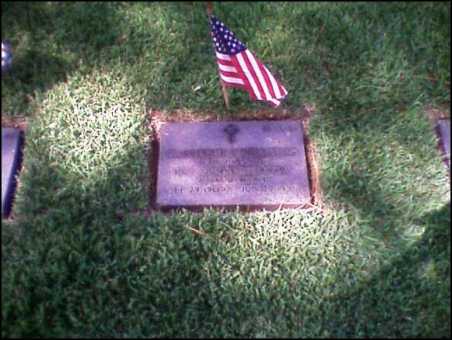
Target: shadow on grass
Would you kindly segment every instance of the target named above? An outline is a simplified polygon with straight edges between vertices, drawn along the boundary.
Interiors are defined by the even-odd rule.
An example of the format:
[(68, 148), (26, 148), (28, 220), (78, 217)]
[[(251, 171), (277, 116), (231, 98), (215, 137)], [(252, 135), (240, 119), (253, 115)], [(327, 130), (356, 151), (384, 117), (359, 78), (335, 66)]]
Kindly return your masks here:
[[(119, 295), (130, 288), (127, 284), (121, 287), (112, 282), (136, 269), (134, 264), (125, 258), (121, 250), (128, 245), (128, 234), (121, 222), (125, 215), (144, 208), (138, 202), (147, 202), (146, 198), (137, 186), (145, 187), (147, 179), (138, 175), (130, 165), (143, 155), (143, 146), (129, 147), (128, 153), (115, 160), (122, 166), (109, 166), (107, 173), (97, 179), (89, 181), (81, 177), (73, 170), (51, 161), (44, 154), (39, 156), (41, 162), (36, 162), (37, 156), (30, 157), (31, 153), (40, 152), (35, 148), (28, 148), (26, 152), (29, 160), (25, 165), (25, 173), (21, 174), (22, 187), (16, 198), (13, 214), (15, 219), (7, 222), (2, 230), (2, 307), (2, 336), (23, 337), (75, 335), (88, 327), (92, 332), (100, 316), (105, 318), (106, 313), (114, 313), (107, 318), (118, 324), (111, 302), (127, 303), (127, 293), (122, 299)], [(99, 327), (98, 331), (104, 334), (115, 333), (114, 327), (103, 319), (106, 328)], [(84, 326), (76, 320), (87, 322)], [(121, 275), (117, 270), (125, 270)], [(125, 181), (124, 173), (129, 175)], [(93, 307), (97, 310), (92, 315)]]
[(328, 336), (339, 337), (361, 336), (368, 337), (402, 337), (409, 336), (432, 337), (450, 337), (450, 203), (440, 209), (426, 215), (419, 219), (418, 223), (426, 228), (420, 240), (416, 242), (371, 277), (367, 283), (361, 285), (354, 290), (349, 291), (324, 301), (322, 310), (324, 320), (323, 327)]
[[(48, 145), (42, 145), (29, 151), (28, 183), (22, 188), (23, 204), (22, 239), (17, 239), (11, 228), (2, 246), (2, 335), (30, 336), (75, 335), (125, 335), (138, 336), (161, 335), (266, 335), (270, 334), (368, 336), (438, 336), (450, 336), (450, 311), (447, 304), (450, 297), (450, 229), (450, 204), (417, 220), (426, 229), (420, 241), (406, 247), (366, 283), (324, 302), (323, 307), (311, 302), (310, 292), (303, 292), (303, 281), (297, 282), (297, 298), (288, 290), (282, 291), (279, 284), (264, 292), (265, 285), (259, 286), (259, 282), (235, 284), (236, 277), (221, 276), (228, 263), (219, 256), (212, 258), (214, 252), (218, 253), (218, 239), (225, 236), (218, 232), (218, 238), (210, 241), (199, 236), (188, 237), (184, 227), (211, 225), (218, 229), (225, 229), (238, 220), (220, 221), (214, 217), (176, 217), (170, 222), (157, 215), (154, 220), (121, 221), (122, 213), (133, 210), (144, 188), (127, 188), (137, 180), (134, 176), (136, 169), (130, 169), (126, 164), (135, 164), (143, 146), (130, 147), (128, 154), (120, 156), (120, 166), (107, 165), (108, 171), (84, 184), (75, 167), (70, 171), (54, 159), (46, 158)], [(88, 11), (102, 5), (74, 4), (63, 3), (61, 8), (75, 9), (74, 15), (57, 39), (77, 58), (84, 56), (89, 67), (107, 62), (109, 54), (89, 60), (99, 47), (114, 46), (115, 31), (105, 25), (107, 40), (84, 44), (85, 18), (96, 21), (98, 17)], [(353, 185), (340, 187), (338, 191), (344, 201), (353, 201), (363, 212), (376, 218), (389, 216), (392, 224), (400, 217), (395, 205), (385, 200), (383, 191), (370, 185), (369, 177), (360, 169), (346, 173), (344, 181)], [(172, 71), (170, 78), (183, 84), (180, 89), (188, 89), (179, 73), (184, 71), (183, 61), (191, 55), (186, 51), (159, 71), (161, 75)], [(164, 9), (171, 20), (185, 16), (187, 23), (190, 17), (181, 3)], [(131, 79), (144, 87), (150, 79), (135, 74)], [(142, 51), (131, 50), (129, 62), (139, 61)], [(159, 106), (163, 107), (174, 97), (164, 94)], [(339, 129), (327, 132), (337, 140), (341, 134)], [(148, 106), (156, 102), (148, 92), (145, 96)], [(180, 36), (192, 43), (188, 30)], [(250, 260), (237, 253), (238, 263)], [(291, 279), (291, 273), (285, 273), (280, 282)], [(345, 115), (350, 102), (339, 107)], [(204, 40), (204, 25), (197, 37)], [(176, 15), (173, 8), (179, 8), (182, 14)], [(73, 151), (69, 145), (62, 153)], [(78, 46), (83, 46), (86, 50), (77, 52)], [(248, 227), (246, 221), (236, 227)], [(70, 31), (81, 25), (81, 31)], [(132, 47), (132, 41), (121, 46)], [(385, 128), (381, 125), (377, 129), (383, 133)], [(35, 132), (36, 140), (43, 137)], [(53, 143), (53, 135), (46, 142)], [(59, 65), (53, 72), (59, 74)], [(210, 268), (217, 276), (212, 278)]]
[[(438, 186), (443, 185), (434, 157), (436, 153), (433, 131), (421, 109), (423, 103), (435, 100), (448, 92), (444, 80), (432, 86), (426, 75), (431, 72), (439, 78), (447, 64), (442, 61), (451, 54), (447, 48), (435, 50), (433, 41), (442, 41), (438, 37), (451, 38), (445, 27), (450, 18), (445, 6), (423, 4), (419, 6), (407, 6), (403, 3), (363, 4), (332, 6), (321, 16), (310, 10), (297, 14), (297, 18), (310, 25), (302, 26), (301, 30), (311, 26), (321, 26), (322, 30), (317, 39), (310, 37), (311, 43), (316, 45), (319, 57), (329, 64), (328, 80), (323, 91), (319, 91), (317, 98), (318, 112), (311, 135), (314, 140), (317, 134), (323, 135), (335, 148), (326, 147), (334, 153), (329, 161), (328, 151), (325, 152), (325, 169), (322, 173), (325, 189), (334, 201), (353, 206), (364, 218), (369, 220), (380, 239), (395, 241), (401, 238), (399, 234), (409, 219), (423, 213), (422, 201), (439, 193)], [(430, 17), (423, 15), (426, 10), (436, 13)], [(435, 37), (426, 34), (434, 29)], [(422, 24), (414, 25), (417, 17)], [(373, 30), (362, 30), (370, 26)], [(430, 44), (421, 43), (428, 40)]]
[(11, 73), (2, 78), (2, 102), (11, 115), (24, 114), (29, 115), (34, 109), (33, 105), (39, 96), (38, 102), (47, 91), (60, 82), (65, 81), (74, 71), (83, 69), (87, 73), (99, 64), (98, 56), (103, 48), (107, 48), (115, 44), (118, 36), (117, 29), (119, 19), (114, 8), (114, 4), (51, 2), (46, 3), (30, 2), (9, 2), (2, 2), (2, 39), (10, 39), (13, 47), (13, 63)]
[[(219, 214), (193, 216), (178, 214), (168, 219), (158, 214), (150, 219), (129, 217), (122, 220), (121, 212), (130, 212), (138, 200), (127, 187), (126, 174), (134, 181), (134, 171), (128, 167), (142, 151), (138, 144), (121, 157), (120, 166), (110, 166), (107, 174), (85, 186), (75, 171), (40, 155), (41, 163), (28, 164), (28, 175), (33, 185), (26, 185), (22, 194), (28, 201), (22, 208), (28, 218), (22, 222), (20, 239), (15, 234), (18, 229), (10, 228), (3, 231), (2, 250), (2, 294), (2, 336), (59, 336), (63, 334), (83, 337), (114, 336), (291, 336), (450, 336), (450, 312), (445, 298), (450, 295), (450, 229), (450, 204), (420, 218), (415, 222), (426, 229), (421, 239), (396, 256), (365, 283), (353, 290), (349, 287), (335, 296), (317, 301), (309, 295), (317, 291), (304, 291), (305, 281), (290, 282), (293, 273), (284, 273), (278, 284), (261, 281), (249, 283), (246, 278), (256, 278), (256, 274), (240, 273), (245, 280), (237, 283), (232, 271), (240, 272), (242, 261), (249, 261), (250, 254), (243, 254), (223, 239), (228, 237), (226, 226), (246, 227), (230, 216), (218, 218)], [(187, 233), (187, 227), (206, 228), (204, 235)], [(323, 287), (325, 282), (308, 282)], [(30, 152), (44, 152), (42, 146)], [(340, 275), (335, 283), (341, 286)], [(233, 251), (232, 262), (227, 258)], [(282, 258), (274, 262), (281, 264)]]
[[(149, 69), (157, 72), (155, 76), (143, 79), (136, 77), (132, 80), (141, 87), (147, 87), (145, 98), (146, 107), (150, 109), (165, 112), (170, 115), (173, 110), (193, 111), (198, 117), (214, 113), (221, 116), (227, 116), (219, 81), (218, 70), (210, 33), (210, 27), (206, 9), (206, 3), (183, 3), (175, 2), (158, 4), (158, 9), (162, 12), (162, 16), (168, 26), (168, 30), (161, 33), (170, 36), (177, 36), (176, 50), (171, 51), (171, 55), (161, 56), (166, 60), (158, 61), (163, 65), (156, 68), (149, 64)], [(213, 12), (218, 16), (244, 41), (252, 38), (256, 32), (255, 28), (260, 24), (255, 21), (250, 22), (245, 26), (240, 24), (241, 17), (245, 17), (253, 10), (263, 12), (266, 4), (241, 4), (238, 9), (229, 5), (228, 10), (224, 10), (227, 4), (215, 3)], [(249, 103), (248, 94), (241, 91), (229, 90), (232, 106), (231, 112), (236, 112), (246, 107), (243, 102)], [(251, 107), (266, 107), (265, 105), (252, 103)], [(243, 103), (237, 106), (236, 98)], [(158, 41), (158, 35), (153, 38)], [(134, 36), (135, 40), (140, 36)]]
[[(349, 124), (344, 122), (339, 125), (328, 128), (334, 118), (326, 120), (324, 131), (326, 137), (337, 144), (339, 151), (335, 150), (331, 160), (326, 160), (322, 180), (329, 193), (331, 199), (345, 206), (351, 206), (358, 211), (363, 218), (368, 220), (375, 234), (388, 245), (394, 245), (405, 236), (401, 235), (408, 230), (413, 220), (429, 210), (434, 198), (442, 201), (449, 187), (447, 169), (440, 164), (440, 155), (436, 147), (434, 132), (420, 109), (413, 109), (402, 112), (395, 112), (392, 117), (388, 112), (378, 118), (369, 117)], [(403, 242), (396, 246), (402, 246)]]
[[(2, 100), (9, 108), (14, 107), (13, 115), (16, 113), (20, 115), (28, 111), (33, 107), (34, 101), (34, 96), (38, 93), (47, 91), (54, 85), (65, 80), (68, 73), (72, 68), (63, 58), (47, 54), (34, 50), (29, 50), (23, 54), (19, 55), (14, 58), (14, 67), (9, 73), (2, 77), (2, 84), (3, 92), (5, 96)], [(46, 73), (45, 77), (39, 74)], [(11, 112), (5, 112), (7, 115)]]

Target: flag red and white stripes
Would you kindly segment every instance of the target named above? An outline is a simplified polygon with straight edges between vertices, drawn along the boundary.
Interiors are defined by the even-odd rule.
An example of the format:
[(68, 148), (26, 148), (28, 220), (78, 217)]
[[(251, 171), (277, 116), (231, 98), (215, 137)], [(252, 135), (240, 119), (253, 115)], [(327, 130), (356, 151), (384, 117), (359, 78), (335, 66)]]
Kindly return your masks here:
[(277, 81), (264, 64), (263, 64), (247, 49), (242, 52), (232, 55), (223, 54), (216, 52), (218, 67), (219, 65), (220, 76), (226, 85), (234, 87), (243, 88), (248, 91), (253, 100), (262, 100), (271, 102), (274, 106), (278, 106), (283, 98), (288, 94), (287, 90)]
[(285, 98), (288, 92), (275, 78), (263, 63), (250, 52), (234, 35), (224, 24), (214, 17), (211, 20), (213, 28), (212, 36), (216, 47), (216, 54), (220, 77), (227, 86), (241, 88), (247, 91), (253, 100), (267, 101), (274, 106), (278, 106), (283, 98)]

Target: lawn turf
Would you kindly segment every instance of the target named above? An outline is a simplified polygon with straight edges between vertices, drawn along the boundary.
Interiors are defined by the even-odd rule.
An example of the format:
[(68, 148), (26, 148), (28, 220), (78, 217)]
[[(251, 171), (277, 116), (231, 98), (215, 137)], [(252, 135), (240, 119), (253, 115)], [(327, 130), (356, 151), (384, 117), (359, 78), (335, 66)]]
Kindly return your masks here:
[(198, 119), (234, 119), (246, 110), (257, 116), (267, 108), (265, 104), (250, 102), (246, 93), (231, 90), (231, 111), (224, 108), (203, 3), (92, 2), (2, 2), (2, 39), (9, 38), (14, 48), (13, 73), (2, 77), (2, 116), (27, 119), (25, 155), (12, 220), (2, 220), (2, 336), (101, 337), (201, 336), (206, 337), (450, 337), (450, 178), (436, 147), (436, 136), (424, 112), (425, 106), (448, 107), (450, 98), (450, 4), (437, 2), (345, 3), (224, 2), (214, 4), (214, 11), (281, 80), (289, 92), (288, 98), (275, 113), (298, 117), (305, 103), (316, 109), (309, 128), (319, 166), (324, 205), (303, 211), (289, 210), (245, 214), (207, 209), (201, 213), (144, 214), (149, 205), (150, 112), (159, 111), (169, 119), (182, 112)]

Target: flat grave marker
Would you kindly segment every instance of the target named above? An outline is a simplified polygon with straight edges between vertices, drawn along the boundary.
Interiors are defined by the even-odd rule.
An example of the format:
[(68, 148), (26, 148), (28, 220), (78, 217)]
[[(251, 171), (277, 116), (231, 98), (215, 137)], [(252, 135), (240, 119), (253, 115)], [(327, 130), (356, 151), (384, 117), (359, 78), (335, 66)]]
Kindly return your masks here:
[(18, 169), (20, 157), (20, 145), (21, 143), (20, 130), (16, 128), (6, 128), (2, 127), (2, 157), (1, 161), (2, 171), (2, 217), (7, 217), (10, 211), (16, 183), (15, 179)]
[(444, 156), (449, 167), (450, 169), (450, 156), (451, 152), (450, 139), (450, 120), (448, 119), (439, 119), (438, 124), (439, 131), (441, 138), (441, 144), (444, 154)]
[(298, 121), (241, 121), (233, 122), (167, 123), (162, 126), (159, 132), (159, 155), (158, 159), (156, 204), (158, 208), (191, 207), (228, 207), (239, 206), (257, 208), (298, 207), (311, 202), (303, 136), (302, 123)]

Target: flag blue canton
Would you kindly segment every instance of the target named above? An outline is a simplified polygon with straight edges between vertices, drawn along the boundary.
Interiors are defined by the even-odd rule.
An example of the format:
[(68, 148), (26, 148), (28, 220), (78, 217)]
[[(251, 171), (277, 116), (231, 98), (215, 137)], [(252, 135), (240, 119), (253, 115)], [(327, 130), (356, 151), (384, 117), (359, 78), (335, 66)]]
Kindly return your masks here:
[(222, 22), (214, 16), (210, 16), (211, 33), (213, 41), (216, 51), (223, 54), (232, 55), (236, 54), (245, 50), (246, 46), (242, 42), (236, 38), (234, 33)]

